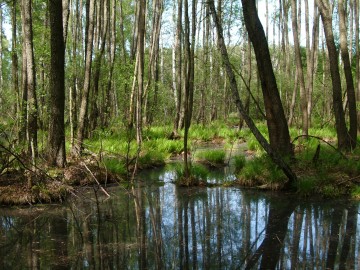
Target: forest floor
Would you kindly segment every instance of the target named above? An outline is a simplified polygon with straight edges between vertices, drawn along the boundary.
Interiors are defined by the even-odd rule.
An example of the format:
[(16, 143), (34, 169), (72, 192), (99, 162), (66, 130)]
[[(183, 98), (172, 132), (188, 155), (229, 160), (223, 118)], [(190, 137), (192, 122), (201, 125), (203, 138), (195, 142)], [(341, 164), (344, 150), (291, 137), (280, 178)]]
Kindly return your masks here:
[(115, 183), (121, 181), (121, 177), (112, 173), (107, 171), (104, 167), (97, 164), (96, 159), (88, 159), (74, 160), (70, 161), (65, 168), (49, 168), (39, 165), (35, 169), (31, 170), (20, 169), (16, 170), (10, 170), (0, 176), (0, 205), (29, 205), (41, 203), (55, 203), (62, 202), (70, 194), (75, 194), (78, 188), (91, 185), (101, 189), (108, 184)]

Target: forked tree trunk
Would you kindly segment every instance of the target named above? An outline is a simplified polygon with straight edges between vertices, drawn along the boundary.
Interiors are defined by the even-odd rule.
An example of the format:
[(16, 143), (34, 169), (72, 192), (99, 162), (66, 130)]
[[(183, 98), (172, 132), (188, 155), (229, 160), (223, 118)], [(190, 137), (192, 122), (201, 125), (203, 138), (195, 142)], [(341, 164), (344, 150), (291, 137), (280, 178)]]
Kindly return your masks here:
[[(218, 45), (221, 53), (222, 59), (230, 84), (230, 88), (232, 93), (233, 99), (235, 103), (239, 113), (244, 119), (247, 125), (257, 140), (277, 166), (281, 168), (289, 180), (289, 184), (294, 183), (297, 179), (296, 175), (280, 156), (281, 152), (280, 153), (269, 144), (261, 133), (257, 128), (255, 124), (248, 114), (247, 114), (239, 95), (237, 84), (234, 72), (233, 72), (224, 41), (222, 32), (223, 34), (222, 26), (217, 16), (213, 0), (211, 0), (207, 3), (209, 3), (210, 8), (215, 25), (218, 37)], [(247, 12), (244, 13), (245, 16), (258, 16), (252, 12), (256, 13), (255, 4), (253, 1), (252, 6), (253, 9), (251, 13)], [(245, 0), (243, 2), (243, 9), (244, 7), (244, 3)], [(262, 32), (265, 36), (263, 30)]]
[(290, 137), (287, 122), (285, 116), (273, 70), (266, 38), (260, 21), (257, 12), (256, 6), (254, 0), (249, 0), (247, 1), (243, 0), (242, 2), (245, 24), (251, 41), (253, 45), (257, 61), (258, 72), (260, 77), (264, 101), (270, 144), (275, 151), (282, 155), (293, 156), (293, 149), (290, 141)]

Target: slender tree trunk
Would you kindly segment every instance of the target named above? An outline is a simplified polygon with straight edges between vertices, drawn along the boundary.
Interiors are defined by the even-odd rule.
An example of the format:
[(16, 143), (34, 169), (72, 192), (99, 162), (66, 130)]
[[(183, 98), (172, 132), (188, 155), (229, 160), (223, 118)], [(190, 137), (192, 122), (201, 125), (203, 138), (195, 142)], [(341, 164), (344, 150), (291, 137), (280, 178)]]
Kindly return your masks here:
[(338, 52), (335, 44), (333, 32), (332, 27), (332, 11), (329, 4), (328, 0), (316, 0), (322, 20), (324, 28), (326, 42), (328, 50), (333, 91), (333, 107), (335, 118), (335, 124), (337, 133), (338, 143), (338, 148), (342, 150), (351, 149), (351, 140), (347, 130), (344, 111), (342, 105), (342, 94), (341, 81), (339, 69), (338, 58)]
[(3, 70), (2, 68), (3, 64), (2, 60), (3, 56), (3, 49), (2, 44), (3, 34), (3, 10), (1, 7), (0, 12), (0, 106), (2, 106), (2, 98), (3, 94), (1, 93), (3, 90)]
[(158, 81), (157, 79), (158, 75), (159, 49), (159, 45), (161, 25), (161, 20), (163, 8), (163, 0), (155, 0), (153, 3), (153, 9), (154, 13), (152, 23), (152, 30), (150, 51), (148, 67), (148, 79), (144, 91), (143, 95), (144, 103), (144, 115), (145, 119), (144, 123), (145, 125), (151, 122), (152, 114), (152, 110), (150, 107), (151, 105), (149, 97), (149, 92), (152, 84), (154, 88), (154, 96), (157, 91), (157, 87)]
[(352, 71), (347, 41), (346, 19), (345, 15), (344, 4), (344, 0), (339, 0), (338, 3), (339, 17), (340, 21), (339, 25), (340, 29), (340, 45), (341, 55), (343, 63), (347, 89), (347, 94), (349, 109), (349, 123), (350, 121), (349, 132), (350, 146), (352, 150), (356, 147), (357, 137), (357, 120), (356, 103), (356, 99), (354, 83), (352, 75)]
[(65, 65), (65, 51), (63, 30), (62, 3), (57, 0), (49, 0), (50, 29), (51, 35), (50, 39), (51, 51), (50, 82), (50, 92), (49, 105), (50, 112), (49, 121), (48, 154), (48, 158), (51, 165), (55, 165), (58, 167), (64, 167), (66, 162), (65, 141), (64, 108), (65, 110), (65, 73), (64, 69)]
[[(359, 42), (356, 42), (355, 42), (356, 54), (355, 58), (356, 64), (356, 73), (355, 71), (356, 77), (356, 84), (357, 100), (357, 104), (360, 104), (360, 46)], [(359, 4), (359, 0), (354, 0), (354, 6), (355, 12), (354, 10), (355, 16), (355, 41), (359, 41), (359, 20), (360, 14), (359, 9), (360, 11)], [(357, 116), (358, 132), (360, 132), (360, 112), (359, 105), (357, 105)]]
[(100, 113), (98, 101), (100, 96), (99, 95), (99, 90), (100, 74), (102, 61), (105, 51), (106, 38), (108, 33), (108, 12), (109, 8), (107, 5), (108, 1), (105, 1), (105, 7), (98, 10), (98, 12), (103, 14), (100, 15), (103, 19), (105, 23), (100, 23), (97, 27), (99, 35), (98, 39), (101, 47), (96, 49), (94, 62), (93, 76), (92, 74), (93, 80), (92, 102), (91, 111), (90, 124), (91, 124), (90, 128), (90, 132), (94, 131), (98, 125)]
[(22, 7), (24, 14), (24, 34), (23, 32), (24, 38), (26, 59), (27, 91), (27, 108), (28, 106), (27, 114), (28, 124), (27, 122), (28, 138), (28, 147), (32, 157), (33, 165), (35, 165), (35, 159), (38, 153), (37, 135), (38, 125), (38, 110), (36, 92), (36, 79), (34, 58), (33, 45), (32, 15), (32, 0), (22, 0)]
[(66, 44), (68, 32), (68, 28), (69, 18), (70, 11), (69, 4), (70, 0), (62, 0), (62, 11), (63, 29), (63, 36), (65, 46)]
[[(28, 121), (27, 117), (28, 111), (28, 101), (27, 78), (27, 69), (26, 46), (26, 42), (22, 41), (22, 56), (21, 79), (21, 112), (20, 123), (19, 138), (19, 142), (23, 143), (27, 141), (28, 141), (28, 129), (27, 131)], [(22, 1), (24, 0), (21, 0), (21, 14), (23, 39), (24, 39), (25, 29), (25, 8), (23, 3)]]
[(16, 112), (18, 118), (21, 119), (21, 111), (19, 87), (18, 76), (18, 65), (17, 44), (17, 25), (16, 4), (16, 0), (13, 0), (12, 3), (11, 11), (12, 33), (12, 45), (11, 49), (12, 69), (12, 84), (13, 92), (15, 93), (16, 97), (16, 108), (15, 112)]
[(107, 86), (106, 96), (105, 100), (105, 104), (103, 120), (102, 122), (103, 126), (107, 126), (109, 122), (111, 114), (111, 110), (110, 108), (116, 103), (112, 104), (110, 99), (113, 86), (113, 78), (115, 62), (116, 34), (116, 1), (112, 1), (111, 13), (110, 20), (110, 35), (109, 54), (109, 58), (108, 56), (109, 61), (108, 66), (109, 64), (109, 72)]
[(183, 67), (182, 58), (182, 48), (181, 44), (183, 27), (182, 29), (182, 8), (183, 2), (182, 0), (178, 0), (177, 3), (178, 4), (177, 8), (177, 12), (176, 31), (174, 48), (175, 60), (175, 66), (173, 74), (173, 77), (175, 73), (175, 77), (173, 82), (173, 86), (176, 86), (174, 90), (175, 96), (175, 104), (176, 106), (175, 111), (174, 128), (173, 133), (173, 137), (178, 137), (178, 130), (180, 127), (181, 110), (182, 104), (181, 105), (182, 99), (182, 65)]
[[(232, 93), (233, 99), (235, 103), (239, 113), (244, 119), (247, 125), (258, 141), (265, 150), (270, 157), (283, 171), (288, 178), (290, 184), (294, 183), (298, 179), (294, 173), (288, 165), (284, 161), (276, 150), (272, 148), (257, 128), (253, 121), (246, 112), (241, 100), (240, 99), (236, 80), (235, 75), (232, 69), (222, 34), (223, 30), (218, 17), (217, 16), (213, 0), (211, 0), (207, 3), (209, 3), (210, 9), (216, 29), (218, 37), (218, 45), (221, 52), (222, 60), (225, 67), (226, 71), (230, 84), (230, 88)], [(243, 12), (245, 16), (258, 16), (253, 13), (255, 10), (255, 2), (253, 2), (252, 5), (253, 12)], [(244, 0), (243, 3), (243, 10), (246, 3), (244, 3), (247, 0)]]
[(89, 5), (88, 26), (87, 28), (88, 30), (86, 42), (86, 49), (85, 68), (84, 85), (82, 94), (79, 114), (78, 121), (78, 126), (76, 140), (77, 140), (72, 148), (72, 155), (79, 157), (82, 151), (84, 136), (87, 123), (86, 119), (88, 112), (89, 97), (91, 77), (92, 54), (93, 48), (93, 42), (94, 20), (94, 0), (89, 0)]
[(137, 83), (138, 87), (137, 91), (136, 108), (136, 137), (138, 145), (140, 146), (142, 141), (142, 129), (143, 105), (144, 73), (144, 53), (145, 43), (144, 45), (145, 39), (145, 22), (146, 4), (146, 0), (139, 0), (138, 4), (139, 6), (139, 15), (137, 24), (138, 24), (138, 33), (137, 56), (137, 62), (138, 66), (137, 75)]
[(297, 18), (297, 2), (296, 0), (292, 0), (291, 2), (292, 16), (292, 23), (294, 43), (295, 54), (296, 66), (296, 71), (298, 74), (298, 78), (300, 89), (300, 100), (302, 115), (302, 131), (303, 135), (308, 135), (308, 121), (307, 98), (304, 78), (303, 71), (303, 67), (301, 59), (300, 45), (298, 29)]
[(184, 0), (184, 19), (185, 23), (184, 34), (184, 45), (185, 49), (184, 66), (185, 73), (184, 90), (184, 130), (184, 173), (185, 178), (189, 178), (190, 174), (189, 166), (188, 161), (188, 134), (190, 122), (189, 99), (191, 89), (191, 82), (190, 84), (191, 76), (191, 56), (190, 33), (190, 25), (188, 7), (188, 0)]
[[(314, 75), (316, 72), (317, 65), (318, 61), (319, 39), (319, 13), (316, 5), (314, 1), (314, 13), (313, 20), (312, 37), (312, 41), (311, 48), (308, 49), (307, 55), (310, 55), (307, 58), (308, 63), (307, 64), (307, 91), (308, 104), (307, 106), (308, 110), (309, 124), (309, 128), (311, 125), (311, 120), (313, 101), (312, 97), (314, 81)], [(310, 41), (309, 41), (307, 45), (308, 46), (310, 46)]]

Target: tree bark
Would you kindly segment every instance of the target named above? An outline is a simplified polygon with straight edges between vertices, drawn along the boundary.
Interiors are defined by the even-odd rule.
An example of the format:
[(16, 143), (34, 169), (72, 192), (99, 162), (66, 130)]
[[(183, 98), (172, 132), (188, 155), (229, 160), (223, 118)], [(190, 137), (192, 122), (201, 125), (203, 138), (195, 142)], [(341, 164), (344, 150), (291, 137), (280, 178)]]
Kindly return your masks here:
[(292, 23), (294, 43), (295, 54), (296, 66), (296, 71), (298, 75), (298, 80), (300, 88), (300, 102), (302, 114), (302, 134), (304, 135), (308, 135), (308, 121), (307, 98), (304, 78), (303, 71), (303, 65), (301, 59), (300, 45), (298, 29), (297, 16), (297, 2), (296, 0), (292, 0), (291, 2), (292, 16)]
[(138, 145), (141, 145), (142, 141), (142, 128), (143, 106), (143, 101), (144, 81), (143, 83), (144, 77), (144, 65), (145, 33), (145, 22), (146, 4), (146, 0), (139, 0), (138, 4), (139, 6), (139, 15), (137, 23), (138, 34), (137, 55), (137, 84), (138, 88), (136, 98), (137, 96), (136, 103), (136, 137)]
[(346, 86), (349, 110), (349, 134), (348, 134), (350, 141), (350, 146), (352, 150), (356, 147), (357, 137), (357, 120), (356, 103), (356, 99), (354, 83), (352, 75), (352, 71), (349, 53), (347, 41), (346, 19), (344, 7), (344, 0), (339, 0), (338, 3), (339, 16), (340, 38), (340, 45), (341, 55), (343, 62), (343, 67), (345, 75), (346, 82)]
[(251, 41), (253, 45), (257, 61), (258, 72), (260, 77), (263, 95), (270, 142), (271, 147), (280, 154), (283, 155), (293, 156), (293, 149), (290, 141), (290, 137), (287, 123), (281, 101), (275, 77), (273, 70), (266, 38), (260, 21), (257, 12), (255, 2), (254, 0), (244, 1), (242, 1), (245, 24)]
[(344, 111), (342, 105), (342, 94), (341, 81), (339, 69), (338, 58), (338, 52), (335, 44), (333, 32), (332, 27), (332, 12), (328, 0), (316, 0), (322, 20), (324, 28), (325, 36), (328, 52), (330, 64), (330, 70), (333, 90), (332, 88), (333, 107), (335, 118), (335, 123), (338, 141), (338, 148), (341, 150), (347, 150), (351, 148), (351, 140), (347, 130)]
[(64, 108), (65, 110), (65, 73), (64, 69), (65, 65), (65, 49), (63, 28), (62, 7), (61, 1), (55, 0), (49, 0), (50, 30), (51, 35), (50, 38), (51, 56), (50, 71), (50, 89), (49, 107), (50, 111), (49, 120), (48, 149), (48, 159), (51, 165), (54, 165), (58, 167), (64, 167), (66, 162), (65, 141)]
[(93, 45), (94, 18), (94, 8), (95, 10), (94, 4), (95, 0), (88, 0), (89, 7), (88, 24), (87, 30), (88, 30), (86, 42), (86, 49), (85, 68), (84, 85), (82, 94), (79, 114), (78, 121), (78, 127), (76, 139), (77, 140), (74, 144), (71, 151), (72, 155), (79, 157), (82, 151), (85, 130), (87, 123), (86, 119), (88, 112), (89, 94), (90, 90), (91, 74), (92, 57)]
[(180, 127), (181, 110), (182, 94), (182, 48), (181, 44), (183, 27), (182, 26), (182, 6), (183, 2), (182, 0), (178, 0), (177, 3), (178, 4), (177, 9), (176, 30), (174, 48), (173, 46), (174, 54), (173, 52), (174, 57), (173, 68), (173, 82), (175, 101), (175, 115), (174, 122), (173, 137), (178, 137), (178, 130)]
[(32, 157), (33, 165), (35, 165), (35, 158), (37, 157), (38, 153), (37, 135), (38, 125), (37, 121), (38, 119), (38, 110), (36, 92), (36, 79), (34, 58), (33, 45), (32, 15), (32, 0), (22, 0), (22, 7), (24, 16), (23, 21), (24, 26), (23, 41), (25, 44), (26, 66), (26, 71), (27, 103), (27, 119), (28, 147)]
[[(224, 41), (222, 32), (223, 34), (222, 26), (217, 16), (213, 0), (211, 0), (207, 3), (209, 3), (210, 9), (216, 29), (218, 37), (218, 45), (221, 53), (222, 59), (230, 84), (230, 88), (232, 93), (233, 99), (235, 103), (239, 113), (243, 118), (249, 128), (257, 140), (277, 166), (281, 168), (289, 180), (289, 185), (293, 184), (297, 180), (296, 176), (289, 166), (283, 160), (278, 152), (269, 144), (261, 133), (257, 128), (255, 124), (248, 114), (247, 114), (239, 95), (237, 84), (234, 72), (233, 72)], [(253, 8), (255, 8), (255, 3), (253, 3)], [(250, 13), (245, 13), (248, 15)], [(244, 8), (244, 2), (243, 5)]]
[(20, 120), (21, 115), (20, 96), (19, 90), (18, 73), (18, 65), (17, 44), (17, 27), (16, 4), (16, 0), (12, 1), (11, 13), (12, 35), (11, 60), (12, 58), (12, 84), (13, 92), (15, 93), (16, 97), (16, 108), (15, 112)]

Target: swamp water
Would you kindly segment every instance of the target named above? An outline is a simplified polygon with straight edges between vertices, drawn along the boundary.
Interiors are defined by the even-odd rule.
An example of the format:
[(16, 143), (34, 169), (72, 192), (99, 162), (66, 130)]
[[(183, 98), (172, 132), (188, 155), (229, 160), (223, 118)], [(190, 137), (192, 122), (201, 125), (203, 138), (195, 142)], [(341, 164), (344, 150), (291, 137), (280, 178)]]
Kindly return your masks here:
[[(109, 198), (98, 188), (87, 188), (61, 205), (36, 206), (28, 208), (0, 208), (0, 269), (260, 269), (360, 269), (359, 252), (360, 246), (359, 203), (345, 200), (328, 200), (310, 201), (296, 198), (285, 193), (262, 192), (231, 187), (214, 187), (180, 188), (171, 183), (175, 175), (173, 166), (169, 165), (165, 168), (142, 172), (136, 187), (128, 188), (121, 186), (108, 187)], [(224, 168), (209, 175), (209, 180), (216, 182), (232, 175), (223, 171), (228, 169)]]

